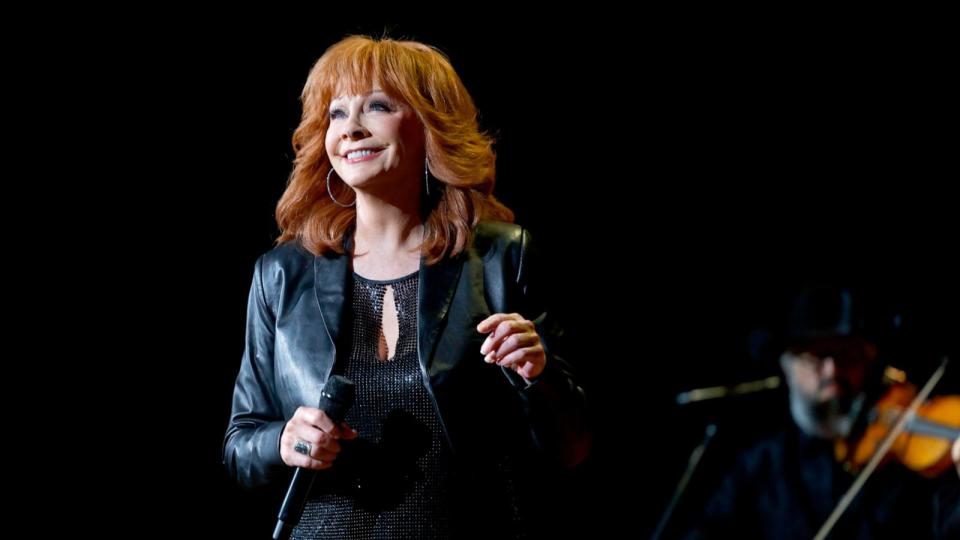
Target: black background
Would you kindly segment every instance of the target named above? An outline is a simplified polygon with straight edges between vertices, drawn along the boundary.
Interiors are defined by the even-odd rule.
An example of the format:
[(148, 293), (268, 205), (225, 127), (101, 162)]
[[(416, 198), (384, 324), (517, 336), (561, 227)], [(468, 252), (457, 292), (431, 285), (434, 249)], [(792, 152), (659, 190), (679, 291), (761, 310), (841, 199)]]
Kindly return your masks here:
[(269, 534), (278, 504), (275, 494), (249, 494), (234, 486), (220, 464), (220, 448), (243, 344), (244, 310), (254, 261), (278, 235), (272, 215), (291, 167), (290, 137), (300, 118), (298, 96), (310, 67), (329, 45), (351, 32), (406, 37), (434, 45), (446, 52), (479, 106), (481, 125), (498, 140), (498, 194), (542, 245), (550, 263), (550, 281), (593, 402), (597, 435), (593, 457), (568, 480), (570, 530), (649, 535), (707, 422), (718, 423), (724, 446), (733, 447), (783, 418), (782, 393), (681, 410), (671, 403), (677, 391), (774, 374), (777, 367), (750, 360), (744, 339), (776, 297), (804, 278), (843, 279), (872, 287), (902, 315), (912, 351), (902, 357), (920, 378), (946, 349), (956, 349), (955, 183), (957, 106), (945, 35), (925, 21), (825, 16), (808, 25), (778, 14), (698, 13), (621, 17), (615, 12), (553, 20), (486, 15), (446, 23), (339, 12), (260, 20), (253, 12), (234, 17), (140, 16), (123, 24), (56, 30), (58, 46), (22, 63), (39, 84), (30, 87), (35, 121), (23, 138), (35, 176), (55, 178), (63, 223), (51, 233), (23, 235), (43, 242), (53, 280), (69, 275), (70, 311), (58, 325), (70, 332), (60, 341), (85, 360), (53, 365), (64, 373), (97, 381), (80, 428), (63, 436), (83, 459), (68, 493), (82, 500), (109, 478), (110, 506), (85, 511), (79, 519), (181, 535), (185, 530), (211, 537), (262, 538)]

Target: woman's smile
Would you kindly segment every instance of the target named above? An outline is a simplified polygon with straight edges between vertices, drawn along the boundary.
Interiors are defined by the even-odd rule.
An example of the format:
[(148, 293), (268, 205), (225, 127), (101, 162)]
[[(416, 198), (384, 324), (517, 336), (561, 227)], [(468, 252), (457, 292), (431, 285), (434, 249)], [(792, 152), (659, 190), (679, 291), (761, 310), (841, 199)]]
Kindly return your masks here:
[(356, 151), (349, 152), (345, 156), (346, 162), (349, 164), (357, 163), (374, 159), (382, 153), (384, 149), (380, 147), (380, 149)]

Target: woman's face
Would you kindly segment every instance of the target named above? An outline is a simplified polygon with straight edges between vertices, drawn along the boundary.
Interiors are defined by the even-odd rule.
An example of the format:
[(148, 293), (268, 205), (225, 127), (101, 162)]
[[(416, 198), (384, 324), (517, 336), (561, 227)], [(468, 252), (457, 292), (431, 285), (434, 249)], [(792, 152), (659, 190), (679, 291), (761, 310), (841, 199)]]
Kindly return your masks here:
[(329, 109), (330, 121), (325, 140), (326, 150), (337, 175), (354, 189), (369, 191), (388, 189), (419, 189), (424, 172), (424, 130), (413, 109), (401, 100), (392, 97), (376, 87), (370, 94), (338, 96), (331, 101)]

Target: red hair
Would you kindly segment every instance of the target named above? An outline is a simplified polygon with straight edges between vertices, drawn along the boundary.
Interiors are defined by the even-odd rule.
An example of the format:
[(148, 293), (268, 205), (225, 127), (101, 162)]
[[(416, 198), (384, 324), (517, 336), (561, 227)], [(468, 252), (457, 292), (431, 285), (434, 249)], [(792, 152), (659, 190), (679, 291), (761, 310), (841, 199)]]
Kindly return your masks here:
[[(326, 176), (331, 167), (324, 140), (329, 123), (329, 102), (342, 91), (355, 95), (371, 91), (376, 81), (387, 94), (403, 99), (415, 111), (425, 130), (427, 158), (431, 175), (441, 183), (440, 195), (431, 199), (427, 209), (425, 239), (420, 248), (430, 264), (463, 251), (471, 243), (474, 228), (481, 219), (513, 222), (513, 212), (492, 195), (495, 182), (495, 156), (492, 137), (480, 131), (475, 104), (445, 55), (435, 48), (414, 41), (377, 40), (363, 36), (350, 36), (328, 48), (311, 70), (301, 96), (303, 111), (301, 121), (292, 138), (295, 153), (294, 166), (276, 210), (276, 219), (281, 232), (276, 244), (297, 240), (315, 256), (331, 251), (343, 253), (343, 239), (355, 222), (355, 207), (345, 208), (334, 204), (326, 192)], [(334, 195), (341, 201), (350, 201), (350, 188), (341, 183)]]

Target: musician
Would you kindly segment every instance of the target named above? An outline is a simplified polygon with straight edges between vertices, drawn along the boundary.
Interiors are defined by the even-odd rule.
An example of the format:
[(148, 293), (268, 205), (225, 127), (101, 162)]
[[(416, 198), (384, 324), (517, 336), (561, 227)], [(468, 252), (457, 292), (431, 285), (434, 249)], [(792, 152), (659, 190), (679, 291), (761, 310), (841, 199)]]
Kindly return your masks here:
[[(856, 471), (840, 458), (850, 455), (850, 441), (861, 430), (877, 390), (880, 350), (868, 324), (862, 296), (847, 287), (807, 287), (790, 299), (785, 325), (776, 333), (778, 360), (788, 387), (791, 424), (775, 435), (761, 440), (740, 454), (704, 507), (701, 519), (685, 538), (741, 538), (812, 539), (817, 534), (855, 478)], [(956, 495), (960, 479), (953, 469), (931, 481), (897, 463), (886, 463), (875, 471), (834, 526), (829, 538), (909, 538), (957, 538), (959, 514)], [(954, 444), (953, 459), (960, 473), (960, 439)]]

